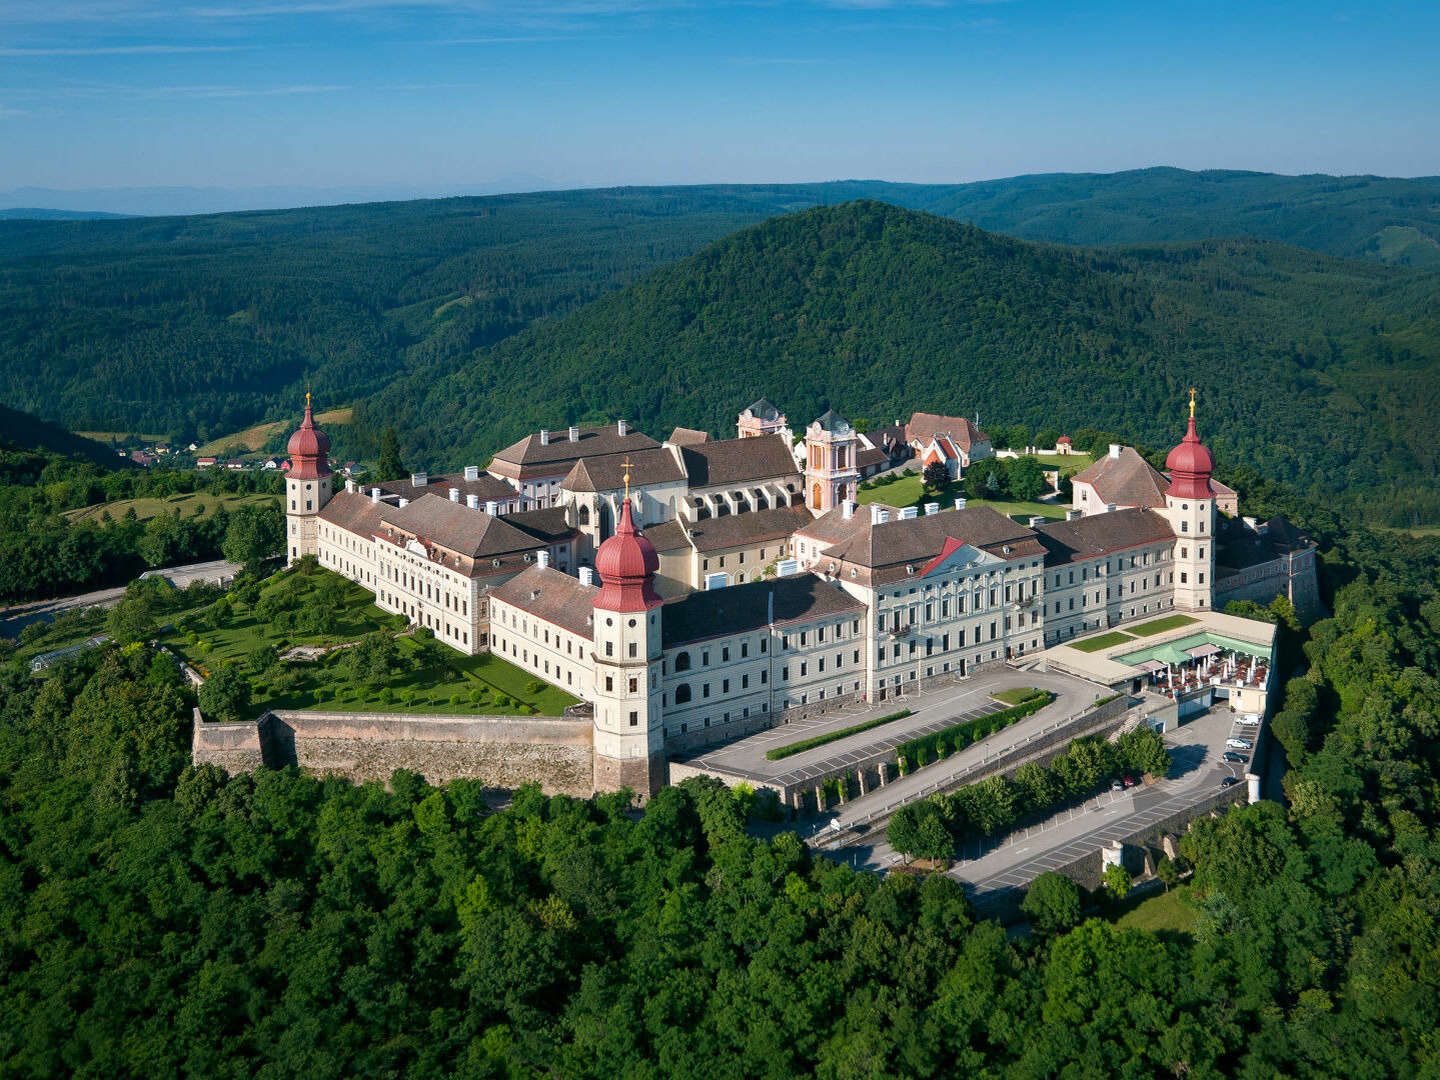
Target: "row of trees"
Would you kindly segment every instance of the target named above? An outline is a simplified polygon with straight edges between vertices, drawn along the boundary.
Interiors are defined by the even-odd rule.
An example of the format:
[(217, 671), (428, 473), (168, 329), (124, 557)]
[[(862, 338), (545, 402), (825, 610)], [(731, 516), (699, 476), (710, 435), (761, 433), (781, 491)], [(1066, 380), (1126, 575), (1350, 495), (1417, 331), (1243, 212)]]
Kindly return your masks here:
[(1033, 762), (1020, 766), (1012, 775), (998, 774), (949, 794), (939, 794), (897, 809), (887, 828), (887, 841), (900, 854), (929, 859), (948, 859), (961, 841), (972, 836), (993, 837), (1006, 832), (1025, 818), (1049, 815), (1067, 805), (1082, 801), (1119, 776), (1165, 775), (1169, 767), (1169, 757), (1160, 734), (1146, 728), (1123, 734), (1113, 743), (1097, 735), (1076, 739), (1046, 766)]

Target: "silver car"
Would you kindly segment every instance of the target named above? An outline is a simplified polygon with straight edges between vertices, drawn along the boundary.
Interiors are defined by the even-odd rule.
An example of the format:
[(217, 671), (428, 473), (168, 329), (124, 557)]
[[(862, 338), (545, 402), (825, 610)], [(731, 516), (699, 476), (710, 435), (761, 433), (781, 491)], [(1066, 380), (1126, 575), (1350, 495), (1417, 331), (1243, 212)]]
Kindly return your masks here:
[(1253, 743), (1247, 739), (1236, 737), (1231, 737), (1226, 740), (1226, 746), (1234, 749), (1247, 750), (1253, 749)]

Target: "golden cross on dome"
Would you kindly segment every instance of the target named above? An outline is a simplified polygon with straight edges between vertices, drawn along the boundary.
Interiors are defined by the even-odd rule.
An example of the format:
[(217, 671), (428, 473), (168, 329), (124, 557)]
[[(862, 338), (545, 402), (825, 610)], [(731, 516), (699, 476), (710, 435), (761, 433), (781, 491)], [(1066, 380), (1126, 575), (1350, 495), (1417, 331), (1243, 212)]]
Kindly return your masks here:
[(1197, 390), (1193, 387), (1189, 389), (1190, 398), (1189, 402), (1190, 414), (1190, 418), (1194, 419), (1195, 415), (1196, 397)]
[(625, 498), (628, 502), (629, 496), (630, 476), (631, 464), (628, 453), (622, 464), (623, 468), (623, 473)]
[(306, 406), (308, 410), (311, 405), (311, 384), (307, 378), (306, 399)]

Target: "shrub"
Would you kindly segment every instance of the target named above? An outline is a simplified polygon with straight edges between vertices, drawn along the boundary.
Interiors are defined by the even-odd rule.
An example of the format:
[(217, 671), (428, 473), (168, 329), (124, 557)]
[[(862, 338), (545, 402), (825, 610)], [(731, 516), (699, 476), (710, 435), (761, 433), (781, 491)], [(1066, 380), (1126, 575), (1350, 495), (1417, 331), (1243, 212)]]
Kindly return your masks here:
[(822, 735), (803, 740), (767, 751), (766, 756), (768, 760), (778, 760), (882, 725), (912, 715), (911, 710), (903, 709), (896, 712)]
[(540, 680), (531, 680), (525, 685), (528, 693), (537, 694), (543, 691), (544, 685)]
[(1010, 707), (991, 715), (962, 723), (925, 736), (910, 740), (897, 747), (897, 754), (914, 763), (916, 767), (934, 760), (939, 748), (946, 744), (961, 748), (980, 738), (996, 733), (1009, 725), (1049, 704), (1053, 697), (1048, 691), (1021, 704)]

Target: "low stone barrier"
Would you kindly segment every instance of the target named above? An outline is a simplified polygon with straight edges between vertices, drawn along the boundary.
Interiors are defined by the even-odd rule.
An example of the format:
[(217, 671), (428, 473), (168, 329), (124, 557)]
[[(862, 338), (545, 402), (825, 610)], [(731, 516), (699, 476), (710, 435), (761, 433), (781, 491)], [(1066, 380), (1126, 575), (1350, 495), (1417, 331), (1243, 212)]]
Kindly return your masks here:
[(196, 710), (195, 761), (208, 761), (234, 772), (292, 764), (317, 773), (344, 776), (355, 781), (386, 780), (398, 768), (412, 769), (436, 784), (463, 776), (506, 790), (532, 781), (549, 793), (588, 796), (593, 792), (592, 723), (586, 720), (498, 716), (424, 715), (290, 711), (270, 711), (257, 721), (235, 724), (215, 724), (202, 721)]

